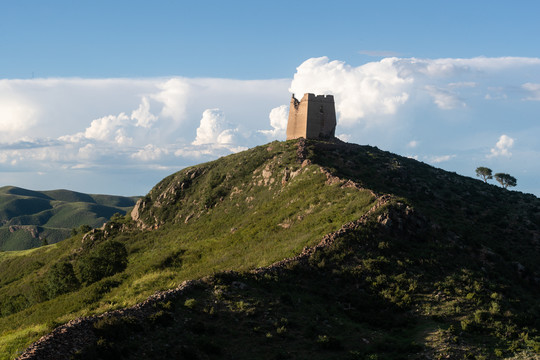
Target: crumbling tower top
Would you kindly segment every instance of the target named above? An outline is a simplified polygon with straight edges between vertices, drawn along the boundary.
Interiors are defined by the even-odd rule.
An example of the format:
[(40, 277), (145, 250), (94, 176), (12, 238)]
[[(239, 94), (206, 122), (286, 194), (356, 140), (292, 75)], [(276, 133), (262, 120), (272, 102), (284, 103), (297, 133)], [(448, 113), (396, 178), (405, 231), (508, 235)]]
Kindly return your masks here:
[(302, 137), (308, 139), (326, 139), (335, 137), (336, 117), (334, 99), (333, 95), (315, 95), (311, 93), (306, 93), (299, 102), (293, 94), (291, 99), (287, 129), (287, 140), (294, 139)]

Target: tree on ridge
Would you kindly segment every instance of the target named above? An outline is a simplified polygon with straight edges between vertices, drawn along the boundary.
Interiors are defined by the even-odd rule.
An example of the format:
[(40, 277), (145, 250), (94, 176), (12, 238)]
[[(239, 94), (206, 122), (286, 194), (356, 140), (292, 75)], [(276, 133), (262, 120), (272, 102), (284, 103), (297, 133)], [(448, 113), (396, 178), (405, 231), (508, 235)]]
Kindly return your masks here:
[(485, 183), (488, 181), (486, 180), (494, 178), (492, 176), (492, 170), (486, 167), (478, 167), (476, 170), (476, 174), (478, 177), (482, 177)]
[(496, 173), (494, 176), (496, 180), (500, 183), (502, 187), (506, 189), (510, 186), (511, 187), (515, 187), (517, 183), (517, 182), (516, 178), (508, 174), (504, 173)]

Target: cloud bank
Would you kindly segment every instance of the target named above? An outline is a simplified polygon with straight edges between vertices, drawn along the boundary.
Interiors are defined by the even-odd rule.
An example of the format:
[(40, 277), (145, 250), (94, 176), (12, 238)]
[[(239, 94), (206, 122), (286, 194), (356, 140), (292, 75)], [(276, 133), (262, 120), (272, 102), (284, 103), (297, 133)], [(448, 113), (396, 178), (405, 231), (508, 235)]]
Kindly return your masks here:
[[(137, 79), (64, 79), (0, 80), (0, 167), (5, 183), (34, 188), (71, 188), (75, 190), (129, 194), (143, 194), (166, 174), (181, 168), (274, 140), (284, 140), (291, 92), (299, 98), (306, 92), (335, 95), (338, 120), (337, 136), (346, 141), (373, 145), (466, 174), (485, 161), (502, 163), (510, 159), (521, 159), (525, 152), (529, 159), (540, 159), (538, 141), (538, 115), (540, 108), (540, 59), (515, 57), (456, 59), (426, 59), (390, 57), (356, 66), (337, 60), (320, 57), (308, 59), (299, 65), (292, 79), (246, 80), (177, 77)], [(507, 171), (525, 169), (528, 163), (515, 160)], [(500, 134), (512, 134), (520, 139), (519, 143), (509, 136)], [(88, 184), (97, 186), (94, 190), (87, 188)], [(520, 185), (526, 186), (527, 181), (520, 180)]]
[[(474, 101), (486, 95), (492, 86), (491, 82), (484, 79), (497, 79), (507, 77), (510, 73), (516, 80), (525, 79), (529, 71), (540, 68), (540, 59), (512, 57), (494, 58), (451, 59), (385, 58), (377, 62), (372, 62), (355, 67), (338, 60), (331, 61), (326, 57), (308, 59), (298, 67), (289, 90), (301, 97), (304, 92), (311, 92), (321, 94), (334, 94), (336, 99), (336, 108), (340, 125), (348, 127), (360, 124), (372, 125), (390, 116), (396, 120), (400, 118), (393, 116), (410, 102), (412, 106), (423, 105), (430, 102), (440, 110), (450, 110), (468, 106), (467, 98)], [(525, 92), (517, 95), (526, 100), (539, 100), (540, 89), (539, 84), (524, 83), (520, 84), (502, 84), (503, 90), (512, 91), (514, 86), (521, 86)]]

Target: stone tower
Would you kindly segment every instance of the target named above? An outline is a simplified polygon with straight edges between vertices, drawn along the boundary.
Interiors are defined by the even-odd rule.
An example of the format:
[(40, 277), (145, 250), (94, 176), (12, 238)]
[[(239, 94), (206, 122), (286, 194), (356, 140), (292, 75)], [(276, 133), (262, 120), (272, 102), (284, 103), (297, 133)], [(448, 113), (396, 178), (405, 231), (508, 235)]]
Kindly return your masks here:
[(299, 102), (292, 94), (290, 106), (287, 129), (287, 140), (294, 139), (302, 137), (308, 139), (326, 139), (335, 137), (336, 119), (335, 108), (333, 95), (315, 95), (310, 93), (306, 93)]

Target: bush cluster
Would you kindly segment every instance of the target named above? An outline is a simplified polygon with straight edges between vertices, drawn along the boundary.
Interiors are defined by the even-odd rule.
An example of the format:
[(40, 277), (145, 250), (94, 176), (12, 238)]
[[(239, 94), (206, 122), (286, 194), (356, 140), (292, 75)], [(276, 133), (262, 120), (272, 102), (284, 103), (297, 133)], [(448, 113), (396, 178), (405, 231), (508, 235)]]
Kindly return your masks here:
[(81, 257), (78, 262), (79, 273), (82, 282), (91, 283), (98, 281), (103, 278), (122, 271), (127, 267), (127, 251), (125, 247), (122, 243), (115, 241), (107, 241), (98, 245), (91, 251), (88, 254)]
[(47, 293), (49, 298), (53, 298), (59, 295), (76, 290), (80, 285), (79, 281), (75, 274), (73, 266), (70, 262), (63, 261), (53, 265), (47, 274), (46, 279), (46, 283)]

